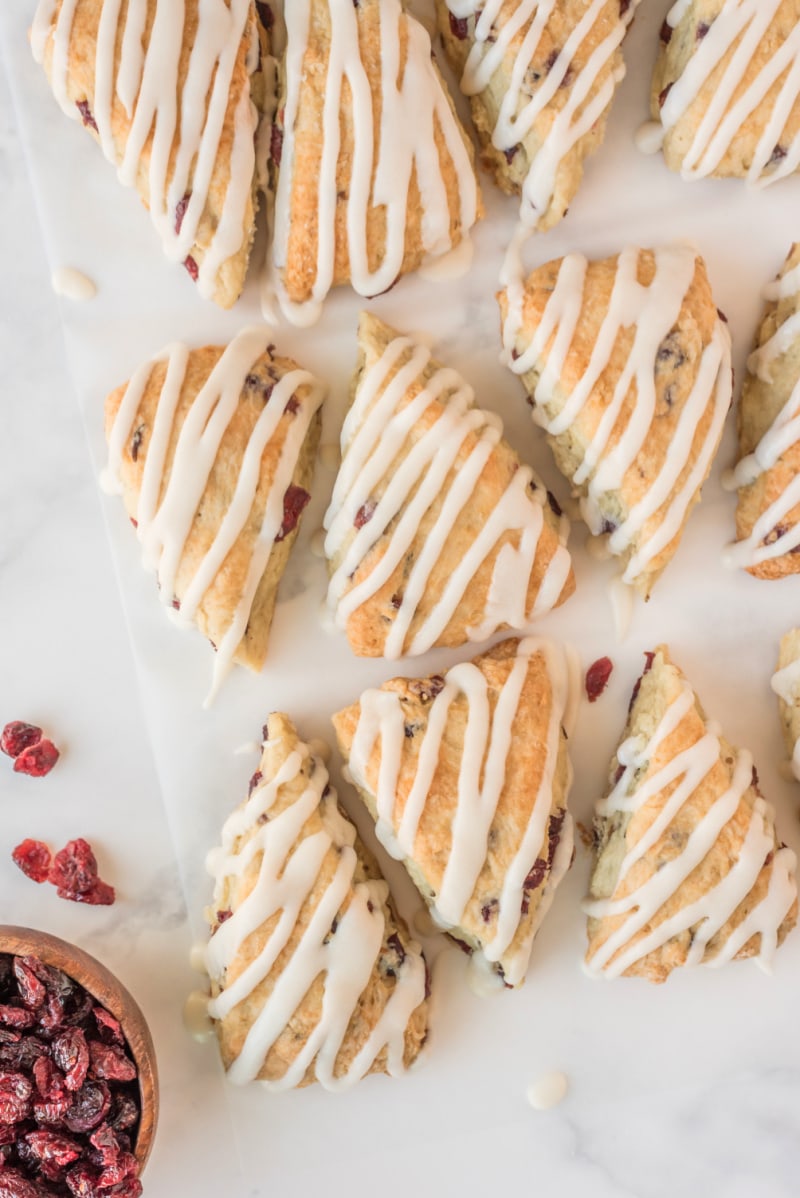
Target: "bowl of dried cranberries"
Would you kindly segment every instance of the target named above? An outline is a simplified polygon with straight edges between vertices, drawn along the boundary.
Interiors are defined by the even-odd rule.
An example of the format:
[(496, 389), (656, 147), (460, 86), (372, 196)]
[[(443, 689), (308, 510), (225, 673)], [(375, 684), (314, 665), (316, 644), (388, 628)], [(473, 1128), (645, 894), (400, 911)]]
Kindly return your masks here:
[(121, 982), (94, 957), (57, 937), (31, 929), (0, 925), (0, 1198), (138, 1198), (142, 1193), (140, 1175), (152, 1148), (158, 1116), (158, 1085), (155, 1050), (142, 1010)]

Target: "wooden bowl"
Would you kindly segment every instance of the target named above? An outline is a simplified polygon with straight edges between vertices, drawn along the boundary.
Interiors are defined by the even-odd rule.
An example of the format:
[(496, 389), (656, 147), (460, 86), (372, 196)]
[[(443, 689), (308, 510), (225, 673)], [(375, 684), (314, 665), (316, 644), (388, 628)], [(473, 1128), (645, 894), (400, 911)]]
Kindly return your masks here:
[(45, 964), (58, 968), (78, 983), (118, 1020), (137, 1069), (140, 1094), (140, 1123), (133, 1149), (142, 1171), (151, 1152), (156, 1130), (159, 1104), (159, 1092), (155, 1048), (143, 1013), (131, 994), (105, 966), (85, 951), (51, 934), (23, 927), (0, 925), (0, 952), (20, 956), (31, 955), (37, 957)]

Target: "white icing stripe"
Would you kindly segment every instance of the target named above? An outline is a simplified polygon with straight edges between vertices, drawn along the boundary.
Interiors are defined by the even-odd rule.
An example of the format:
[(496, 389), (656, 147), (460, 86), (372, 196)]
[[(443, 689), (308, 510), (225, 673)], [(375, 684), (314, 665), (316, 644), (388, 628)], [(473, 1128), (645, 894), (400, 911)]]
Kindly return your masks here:
[[(755, 799), (740, 856), (727, 873), (704, 894), (666, 919), (661, 912), (714, 846), (729, 821), (736, 815), (753, 778), (752, 756), (744, 750), (737, 755), (730, 786), (717, 797), (688, 836), (681, 851), (671, 859), (659, 861), (659, 868), (623, 897), (591, 900), (583, 904), (589, 916), (598, 919), (625, 916), (621, 923), (594, 952), (586, 964), (590, 973), (614, 978), (685, 930), (695, 929), (686, 964), (701, 963), (708, 945), (752, 890), (774, 846), (771, 810), (761, 797)], [(634, 738), (620, 745), (618, 760), (623, 769), (609, 796), (598, 804), (598, 813), (608, 819), (622, 813), (635, 815), (662, 792), (670, 790), (663, 806), (642, 837), (625, 851), (615, 886), (616, 891), (632, 869), (662, 837), (721, 757), (722, 751), (716, 727), (708, 723), (703, 736), (644, 777), (663, 744), (696, 706), (693, 690), (685, 680), (677, 697), (668, 706), (652, 736), (644, 743)], [(777, 931), (796, 898), (795, 854), (785, 846), (774, 851), (768, 894), (717, 949), (711, 963), (720, 964), (732, 958), (753, 935), (760, 935), (759, 961), (768, 965), (777, 944)], [(643, 772), (642, 781), (635, 782), (637, 772)]]
[[(629, 355), (572, 481), (586, 490), (580, 509), (593, 534), (604, 531), (604, 500), (622, 487), (625, 474), (636, 462), (650, 436), (656, 410), (656, 380), (659, 351), (676, 324), (694, 276), (697, 258), (694, 250), (679, 246), (655, 250), (655, 275), (646, 287), (637, 280), (640, 251), (629, 247), (620, 254), (611, 297), (589, 361), (557, 415), (548, 418), (545, 407), (552, 403), (582, 316), (588, 261), (579, 253), (563, 258), (557, 280), (528, 346), (515, 358), (511, 352), (523, 318), (524, 288), (508, 287), (508, 315), (504, 330), (507, 363), (517, 375), (540, 369), (532, 418), (556, 438), (570, 431), (592, 398), (623, 330), (632, 329), (634, 336)], [(726, 326), (718, 318), (711, 340), (704, 348), (693, 387), (681, 410), (670, 451), (645, 493), (610, 536), (608, 546), (613, 555), (625, 554), (650, 518), (662, 511), (658, 526), (630, 558), (622, 578), (632, 584), (659, 552), (676, 537), (710, 465), (729, 406), (732, 386), (730, 339)], [(693, 465), (679, 489), (677, 485), (710, 407), (711, 417)], [(619, 420), (632, 386), (636, 387), (636, 401), (620, 435)], [(608, 444), (615, 428), (619, 439), (609, 452)]]
[[(122, 492), (122, 453), (134, 434), (137, 413), (155, 364), (167, 362), (166, 373), (152, 423), (135, 518), (146, 567), (157, 572), (161, 602), (172, 608), (177, 575), (187, 542), (228, 427), (237, 410), (248, 373), (268, 347), (269, 330), (252, 328), (242, 331), (226, 349), (190, 405), (178, 433), (167, 474), (168, 451), (173, 440), (175, 419), (191, 354), (185, 345), (172, 345), (136, 371), (126, 389), (109, 434), (109, 463), (102, 480), (105, 490)], [(246, 628), (255, 595), (284, 519), (284, 502), (312, 419), (322, 400), (322, 390), (310, 373), (296, 369), (283, 375), (275, 384), (251, 432), (233, 484), (233, 493), (218, 529), (182, 594), (178, 621), (190, 623), (249, 519), (259, 484), (262, 454), (275, 435), (289, 400), (294, 398), (297, 406), (280, 453), (239, 601), (215, 655), (212, 696), (227, 672)], [(295, 393), (303, 386), (310, 390), (302, 399)]]
[(522, 981), (528, 963), (533, 936), (572, 857), (572, 821), (566, 814), (560, 833), (559, 849), (552, 863), (542, 909), (512, 953), (508, 952), (519, 928), (525, 893), (525, 882), (539, 857), (549, 861), (548, 829), (561, 729), (570, 707), (571, 663), (553, 643), (537, 638), (521, 640), (515, 660), (491, 714), (487, 680), (475, 664), (466, 663), (455, 666), (444, 676), (444, 687), (432, 701), (413, 779), (401, 817), (394, 814), (405, 736), (403, 709), (396, 692), (369, 689), (361, 696), (359, 716), (348, 763), (355, 784), (373, 791), (366, 769), (377, 744), (381, 765), (376, 789), (377, 833), (386, 850), (399, 859), (413, 859), (415, 840), (439, 763), (450, 707), (461, 695), (467, 700), (467, 721), (458, 776), (458, 795), (451, 826), (448, 858), (440, 889), (431, 905), (434, 918), (443, 929), (459, 927), (487, 857), (490, 833), (505, 782), (506, 765), (522, 690), (535, 656), (542, 655), (552, 690), (547, 729), (542, 738), (543, 767), (540, 784), (526, 825), (502, 883), (493, 938), (482, 949), (491, 964), (502, 960), (505, 979), (513, 986)]
[[(290, 940), (302, 908), (319, 886), (321, 865), (333, 847), (340, 852), (334, 875), (317, 901), (307, 927), (249, 1029), (241, 1051), (228, 1070), (229, 1080), (240, 1085), (256, 1078), (271, 1049), (320, 973), (325, 977), (320, 1020), (280, 1079), (264, 1082), (268, 1089), (283, 1090), (301, 1084), (312, 1065), (317, 1079), (328, 1090), (344, 1089), (363, 1077), (383, 1049), (387, 1049), (386, 1071), (395, 1076), (404, 1070), (405, 1031), (412, 1013), (425, 998), (425, 966), (417, 945), (412, 942), (396, 970), (396, 984), (373, 1029), (345, 1073), (336, 1077), (335, 1064), (349, 1025), (382, 950), (385, 934), (386, 882), (375, 880), (355, 884), (355, 827), (341, 816), (322, 761), (316, 758), (303, 792), (276, 816), (269, 815), (282, 788), (294, 782), (308, 763), (308, 747), (302, 744), (286, 760), (272, 780), (257, 786), (244, 804), (228, 818), (223, 829), (222, 846), (209, 854), (208, 868), (215, 878), (215, 901), (222, 901), (226, 878), (240, 878), (255, 861), (259, 876), (247, 897), (216, 930), (206, 949), (206, 966), (221, 991), (209, 1004), (209, 1015), (220, 1021), (236, 1009), (271, 972)], [(226, 971), (240, 953), (247, 938), (277, 915), (278, 919), (259, 952), (234, 981), (226, 985)], [(325, 828), (313, 834), (302, 834), (306, 822), (318, 809)]]
[[(132, 187), (146, 170), (149, 209), (167, 255), (172, 261), (184, 261), (191, 255), (211, 190), (220, 151), (232, 77), (243, 38), (256, 36), (250, 25), (251, 0), (197, 0), (198, 23), (182, 85), (179, 80), (186, 15), (183, 0), (128, 0), (122, 18), (122, 0), (104, 0), (97, 32), (91, 113), (105, 156), (117, 165), (120, 181)], [(201, 261), (196, 261), (198, 288), (205, 297), (213, 298), (221, 265), (238, 252), (251, 231), (244, 225), (255, 165), (256, 112), (245, 87), (235, 110), (228, 179), (221, 211)], [(56, 97), (66, 114), (77, 120), (81, 114), (68, 94), (70, 41), (78, 0), (64, 0), (56, 15), (53, 0), (41, 0), (33, 25), (32, 46), (36, 59), (43, 62), (48, 42), (52, 42), (51, 82)], [(121, 148), (112, 123), (118, 101), (131, 121), (126, 144)], [(154, 7), (150, 36), (143, 45), (148, 14)], [(117, 42), (121, 44), (120, 63), (114, 63)]]
[[(704, 36), (695, 38), (695, 48), (681, 75), (670, 86), (660, 111), (662, 126), (668, 133), (686, 113), (725, 57), (730, 56), (720, 75), (715, 76), (714, 90), (683, 160), (681, 175), (688, 179), (707, 176), (717, 168), (750, 117), (774, 87), (774, 100), (747, 174), (748, 183), (765, 186), (795, 171), (800, 163), (800, 132), (784, 145), (780, 140), (800, 98), (800, 18), (787, 37), (775, 40), (775, 51), (743, 88), (747, 71), (751, 68), (755, 56), (767, 38), (784, 0), (726, 0), (720, 12), (708, 23)], [(666, 22), (676, 28), (688, 9), (684, 0), (671, 9)]]
[(557, 7), (556, 0), (519, 0), (511, 13), (502, 18), (502, 10), (509, 7), (501, 0), (446, 0), (450, 12), (458, 19), (475, 18), (473, 41), (461, 79), (461, 90), (470, 97), (486, 90), (516, 42), (510, 82), (505, 90), (492, 136), (493, 146), (509, 154), (526, 138), (562, 87), (571, 88), (562, 108), (552, 108), (552, 120), (532, 161), (522, 187), (520, 218), (524, 226), (534, 229), (551, 205), (560, 167), (577, 142), (590, 131), (611, 103), (616, 86), (624, 75), (624, 66), (611, 67), (612, 59), (621, 43), (637, 4), (632, 1), (625, 16), (610, 20), (611, 32), (588, 56), (576, 75), (576, 62), (598, 20), (609, 7), (608, 0), (591, 0), (564, 43), (548, 58), (546, 75), (531, 93), (529, 79), (531, 65)]
[[(424, 249), (434, 257), (452, 249), (451, 220), (456, 218), (464, 235), (477, 220), (478, 190), (468, 150), (432, 61), (429, 34), (416, 20), (404, 13), (398, 0), (381, 0), (378, 9), (380, 32), (380, 94), (374, 98), (359, 42), (360, 13), (351, 0), (327, 0), (331, 22), (321, 135), (322, 147), (315, 227), (317, 236), (315, 277), (309, 301), (292, 304), (281, 284), (277, 291), (286, 318), (305, 326), (318, 318), (321, 304), (333, 284), (336, 246), (335, 223), (338, 199), (337, 173), (340, 163), (340, 122), (345, 84), (349, 89), (352, 106), (353, 155), (347, 190), (347, 246), (351, 285), (362, 296), (378, 295), (396, 282), (404, 260), (411, 180), (415, 175), (422, 209), (421, 235)], [(292, 0), (285, 12), (288, 40), (285, 70), (286, 94), (281, 162), (276, 198), (273, 261), (279, 272), (286, 266), (294, 182), (295, 132), (301, 92), (306, 76), (305, 59), (309, 44), (311, 0)], [(368, 219), (372, 207), (383, 207), (386, 220), (382, 257), (374, 269), (370, 269), (367, 236)], [(441, 134), (458, 180), (458, 211), (451, 214), (435, 133)], [(405, 41), (406, 59), (401, 68), (400, 49)]]
[[(787, 721), (792, 709), (800, 706), (800, 657), (797, 657), (775, 672), (771, 679), (771, 689), (777, 695), (779, 699), (790, 711), (782, 714)], [(800, 739), (796, 739), (794, 743), (790, 765), (792, 776), (800, 782)], [(791, 634), (781, 642), (781, 656), (784, 656), (786, 643)]]
[[(474, 393), (455, 371), (441, 367), (427, 381), (423, 375), (431, 360), (429, 349), (397, 336), (361, 380), (342, 430), (342, 463), (324, 523), (327, 530), (325, 551), (330, 561), (340, 553), (353, 527), (361, 525), (329, 582), (328, 600), (340, 628), (346, 628), (349, 617), (384, 585), (410, 549), (426, 511), (442, 496), (442, 507), (406, 579), (382, 653), (389, 659), (426, 652), (444, 632), (473, 577), (506, 533), (520, 532), (519, 548), (506, 544), (497, 556), (482, 621), (469, 631), (469, 640), (483, 641), (500, 627), (522, 628), (557, 602), (569, 574), (570, 557), (562, 544), (552, 557), (531, 610), (526, 609), (528, 586), (544, 522), (546, 495), (528, 466), (519, 465), (502, 497), (448, 579), (440, 599), (407, 644), (410, 629), (457, 520), (472, 499), (489, 456), (503, 433), (499, 418), (474, 406)], [(352, 576), (381, 536), (388, 531), (390, 537), (381, 558), (358, 584), (351, 585)], [(436, 418), (417, 440), (411, 438), (412, 428), (432, 413)], [(465, 455), (443, 496), (443, 488), (460, 454)], [(414, 385), (422, 388), (409, 403), (405, 398)], [(381, 484), (386, 486), (377, 504), (372, 497)], [(477, 441), (467, 454), (463, 447), (471, 437)], [(407, 454), (398, 467), (396, 460), (400, 453)]]

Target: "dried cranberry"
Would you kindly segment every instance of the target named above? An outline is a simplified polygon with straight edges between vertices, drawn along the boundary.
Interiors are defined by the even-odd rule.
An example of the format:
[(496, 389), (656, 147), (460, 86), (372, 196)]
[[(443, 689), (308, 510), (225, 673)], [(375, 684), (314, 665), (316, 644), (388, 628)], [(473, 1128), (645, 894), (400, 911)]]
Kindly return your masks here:
[(660, 40), (663, 45), (667, 45), (671, 39), (673, 31), (672, 26), (665, 20), (662, 25), (660, 32)]
[(138, 1164), (135, 1156), (129, 1152), (119, 1153), (118, 1158), (103, 1169), (97, 1181), (98, 1190), (118, 1185), (137, 1173)]
[(25, 749), (16, 757), (13, 768), (15, 772), (21, 773), (34, 777), (41, 777), (49, 774), (61, 755), (53, 742), (48, 739), (42, 739), (36, 744), (32, 745)]
[(112, 1163), (117, 1160), (122, 1150), (119, 1139), (114, 1130), (108, 1123), (104, 1123), (89, 1136), (90, 1145), (96, 1150), (99, 1162), (105, 1165)]
[(261, 23), (265, 30), (269, 30), (273, 28), (274, 24), (274, 16), (270, 5), (263, 0), (256, 0), (256, 9)]
[(52, 1054), (55, 1064), (62, 1070), (66, 1087), (71, 1091), (80, 1091), (86, 1078), (90, 1061), (89, 1050), (84, 1031), (79, 1028), (67, 1028), (55, 1037), (52, 1043)]
[(121, 1026), (118, 1020), (109, 1012), (104, 1008), (100, 1006), (94, 1006), (93, 1012), (101, 1038), (107, 1043), (123, 1044), (123, 1039)]
[(116, 897), (114, 888), (98, 878), (88, 890), (75, 892), (63, 887), (58, 887), (57, 894), (59, 898), (89, 905), (113, 905)]
[(591, 703), (595, 702), (605, 690), (613, 670), (613, 664), (610, 658), (602, 657), (594, 662), (587, 670), (585, 681), (585, 687), (588, 700)]
[(75, 102), (78, 109), (84, 126), (92, 128), (96, 132), (98, 132), (98, 128), (89, 104), (87, 100)]
[(66, 1096), (67, 1090), (64, 1075), (49, 1056), (42, 1056), (35, 1061), (33, 1067), (34, 1080), (38, 1093), (45, 1099), (60, 1099)]
[(710, 28), (709, 24), (703, 21), (698, 23), (695, 34), (696, 40), (699, 41), (703, 40), (708, 33)]
[[(130, 454), (133, 462), (137, 462), (146, 426), (143, 424), (138, 426), (134, 433), (131, 444)], [(138, 527), (136, 521), (133, 521), (134, 525)]]
[(467, 18), (461, 18), (454, 16), (452, 12), (449, 13), (449, 25), (452, 36), (460, 40), (465, 40), (468, 36), (468, 22)]
[(97, 1172), (85, 1162), (81, 1162), (69, 1171), (65, 1176), (65, 1180), (71, 1194), (78, 1198), (97, 1198)]
[(68, 1137), (49, 1131), (34, 1131), (26, 1135), (25, 1139), (37, 1160), (52, 1162), (62, 1169), (73, 1162), (81, 1155), (82, 1149), (80, 1145)]
[(309, 493), (302, 488), (291, 483), (284, 495), (283, 503), (284, 509), (283, 519), (281, 527), (275, 538), (276, 543), (280, 542), (294, 530), (303, 511), (310, 499)]
[(189, 202), (191, 196), (191, 192), (186, 192), (176, 206), (174, 231), (176, 235), (180, 234), (185, 215)]
[(377, 506), (376, 501), (369, 499), (358, 510), (354, 519), (354, 527), (359, 530), (372, 519)]
[(519, 144), (516, 144), (502, 151), (508, 164), (511, 164), (519, 149)]
[(3, 1168), (0, 1172), (0, 1198), (40, 1198), (40, 1191), (38, 1187), (24, 1177), (15, 1169), (7, 1169)]
[(32, 970), (21, 958), (15, 956), (13, 968), (17, 983), (20, 998), (25, 1006), (35, 1010), (43, 1005), (46, 995), (45, 987)]
[(71, 1131), (76, 1133), (91, 1131), (105, 1118), (110, 1106), (111, 1096), (108, 1085), (102, 1081), (88, 1081), (76, 1094), (71, 1108), (64, 1118), (64, 1124)]
[(134, 1177), (129, 1177), (121, 1184), (113, 1188), (109, 1193), (114, 1198), (141, 1198), (143, 1191), (142, 1185), (138, 1178)]
[(0, 736), (0, 750), (14, 759), (25, 749), (38, 743), (42, 738), (43, 733), (40, 727), (21, 721), (13, 721), (5, 725)]
[(36, 1015), (31, 1011), (19, 1006), (11, 1004), (0, 1004), (0, 1024), (17, 1029), (31, 1028), (36, 1021)]
[(289, 414), (294, 415), (299, 411), (300, 405), (299, 401), (296, 396), (291, 396), (285, 405), (284, 412)]
[(110, 1125), (116, 1132), (122, 1132), (134, 1126), (139, 1118), (139, 1108), (134, 1099), (128, 1095), (118, 1093), (115, 1097), (114, 1103), (109, 1118)]
[(34, 1100), (33, 1109), (34, 1118), (38, 1124), (53, 1125), (61, 1125), (67, 1112), (71, 1109), (73, 1102), (72, 1096), (67, 1091), (62, 1097), (45, 1100)]
[(89, 891), (97, 880), (97, 863), (92, 848), (84, 838), (69, 841), (62, 850), (55, 855), (50, 871), (49, 880), (55, 885), (76, 894)]
[(283, 132), (279, 125), (273, 123), (270, 134), (270, 155), (276, 166), (280, 166), (282, 157), (283, 137)]
[(125, 1082), (134, 1080), (136, 1076), (136, 1068), (121, 1046), (115, 1045), (107, 1045), (100, 1041), (92, 1041), (88, 1044), (90, 1063), (90, 1075), (96, 1079)]
[(0, 1122), (12, 1124), (20, 1122), (30, 1116), (33, 1088), (29, 1079), (22, 1072), (1, 1071), (0, 1076)]
[(30, 1070), (38, 1059), (49, 1051), (48, 1045), (36, 1036), (29, 1033), (13, 1032), (17, 1040), (0, 1045), (0, 1066), (13, 1070)]
[(42, 883), (48, 880), (51, 863), (51, 853), (49, 847), (41, 841), (30, 839), (26, 839), (14, 848), (12, 852), (12, 859), (27, 877), (38, 883)]
[(194, 258), (190, 255), (185, 259), (183, 264), (193, 281), (197, 281), (199, 273), (197, 264)]
[(658, 102), (659, 109), (663, 107), (674, 83), (670, 83), (659, 93)]

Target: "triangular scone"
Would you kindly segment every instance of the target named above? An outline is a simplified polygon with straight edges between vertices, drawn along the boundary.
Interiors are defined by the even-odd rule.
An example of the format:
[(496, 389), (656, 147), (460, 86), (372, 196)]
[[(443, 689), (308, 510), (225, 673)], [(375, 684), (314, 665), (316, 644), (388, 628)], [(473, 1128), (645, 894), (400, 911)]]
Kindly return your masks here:
[(35, 57), (43, 64), (61, 108), (92, 131), (123, 183), (135, 187), (151, 214), (168, 258), (184, 264), (201, 293), (227, 309), (242, 291), (255, 225), (255, 137), (264, 84), (261, 74), (261, 50), (266, 48), (266, 30), (259, 24), (253, 0), (227, 0), (210, 19), (199, 0), (176, 3), (141, 0), (40, 0), (30, 36)]
[(359, 702), (332, 717), (337, 737), (353, 780), (377, 824), (377, 835), (391, 855), (401, 858), (440, 927), (483, 957), (509, 986), (521, 985), (528, 965), (533, 938), (573, 857), (573, 830), (566, 804), (571, 775), (564, 724), (570, 724), (574, 694), (565, 653), (547, 640), (528, 638), (507, 640), (476, 659), (451, 668), (444, 676), (416, 679), (397, 678), (363, 694)]
[(755, 956), (766, 966), (797, 918), (796, 855), (777, 840), (771, 807), (762, 798), (750, 752), (734, 750), (705, 715), (689, 684), (661, 646), (648, 660), (648, 667), (636, 686), (624, 736), (610, 767), (608, 795), (598, 804), (595, 825), (597, 857), (590, 885), (587, 964), (590, 974), (638, 976), (662, 983), (675, 967), (703, 963), (718, 965), (731, 959)]
[(237, 1084), (259, 1079), (276, 1091), (317, 1081), (329, 1089), (342, 1089), (375, 1071), (398, 1075), (416, 1059), (427, 1035), (426, 968), (421, 951), (394, 910), (386, 884), (339, 805), (322, 761), (303, 743), (286, 715), (272, 714), (264, 731), (263, 755), (246, 800), (226, 819), (221, 846), (209, 855), (208, 867), (215, 879), (213, 905), (208, 914), (212, 935), (205, 954), (213, 992), (210, 1006), (229, 1079)]
[(777, 694), (779, 701), (779, 710), (784, 739), (790, 758), (792, 776), (800, 782), (800, 629), (792, 629), (781, 638), (777, 671), (771, 679), (772, 690)]
[(685, 178), (737, 176), (763, 187), (796, 171), (800, 165), (800, 72), (796, 69), (800, 47), (800, 13), (796, 0), (680, 0), (671, 7), (662, 28), (660, 51), (653, 74), (651, 106), (653, 116), (664, 128), (663, 150), (666, 164)]
[(741, 459), (734, 470), (730, 484), (739, 488), (736, 521), (737, 542), (726, 549), (725, 559), (728, 564), (742, 566), (757, 578), (774, 579), (800, 572), (800, 243), (792, 249), (777, 280), (766, 289), (767, 309), (759, 331), (757, 346), (749, 358), (737, 416)]
[(653, 250), (626, 249), (616, 257), (590, 262), (577, 252), (541, 266), (530, 274), (523, 286), (507, 288), (499, 295), (508, 365), (526, 383), (534, 421), (545, 429), (558, 466), (580, 496), (582, 514), (593, 535), (608, 535), (608, 549), (624, 563), (623, 579), (646, 597), (677, 548), (686, 519), (709, 472), (733, 393), (729, 333), (715, 306), (703, 260), (688, 246), (676, 246)]
[(472, 116), (481, 146), (481, 161), (506, 193), (521, 194), (521, 217), (524, 224), (545, 231), (564, 217), (581, 181), (584, 159), (598, 149), (604, 138), (608, 109), (625, 70), (620, 47), (636, 4), (621, 5), (619, 0), (567, 0), (554, 6), (551, 0), (507, 0), (503, 3), (485, 4), (483, 0), (437, 0), (439, 26), (448, 59), (459, 77), (462, 91), (470, 98)]
[(567, 525), (554, 500), (503, 439), (500, 418), (475, 406), (472, 389), (454, 370), (438, 365), (426, 347), (397, 333), (366, 312), (359, 323), (359, 353), (352, 404), (341, 432), (342, 461), (325, 521), (325, 549), (331, 574), (328, 602), (357, 655), (390, 657), (421, 654), (435, 645), (453, 646), (484, 640), (501, 628), (521, 630), (572, 594), (575, 583), (566, 542)]
[(459, 244), (483, 211), (473, 164), (474, 155), (431, 54), (430, 36), (420, 23), (403, 11), (399, 0), (294, 0), (286, 6), (287, 46), (282, 68), (282, 85), (272, 143), (273, 167), (279, 164), (273, 254), (283, 311), (294, 323), (311, 324), (331, 287), (348, 282), (362, 296), (371, 297), (388, 290), (400, 276)]
[(233, 660), (259, 671), (264, 661), (277, 590), (309, 492), (320, 429), (323, 388), (310, 374), (276, 353), (267, 329), (250, 327), (227, 346), (193, 350), (175, 343), (138, 369), (128, 384), (118, 388), (106, 400), (106, 433), (109, 444), (109, 465), (102, 481), (106, 490), (120, 492), (143, 547), (145, 564), (157, 573), (161, 600), (181, 623), (195, 623), (215, 647), (215, 687)]

